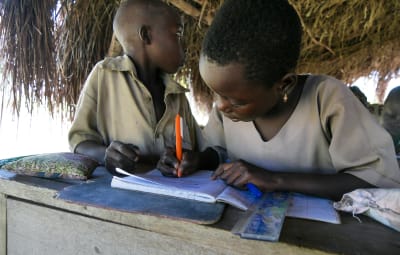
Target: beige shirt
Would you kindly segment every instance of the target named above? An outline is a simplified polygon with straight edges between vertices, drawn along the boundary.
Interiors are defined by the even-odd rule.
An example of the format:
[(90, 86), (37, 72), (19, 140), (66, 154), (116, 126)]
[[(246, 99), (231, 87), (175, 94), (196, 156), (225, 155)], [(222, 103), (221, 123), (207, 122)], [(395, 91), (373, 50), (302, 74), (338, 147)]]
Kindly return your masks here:
[(107, 146), (114, 140), (137, 145), (143, 155), (160, 155), (167, 146), (175, 147), (175, 116), (179, 113), (183, 119), (183, 148), (197, 150), (203, 141), (200, 129), (192, 115), (185, 93), (188, 91), (166, 75), (163, 77), (166, 88), (164, 98), (166, 109), (161, 119), (157, 122), (151, 95), (145, 86), (136, 76), (136, 70), (133, 63), (127, 55), (113, 58), (107, 58), (100, 62), (94, 67), (85, 83), (78, 102), (76, 114), (69, 133), (69, 143), (71, 151), (75, 151), (76, 146), (80, 143), (87, 140), (98, 142)]
[(396, 160), (393, 143), (390, 136), (344, 84), (334, 78), (326, 76), (309, 76), (307, 80), (297, 107), (279, 132), (270, 141), (263, 141), (260, 135), (252, 122), (234, 122), (225, 117), (214, 109), (204, 130), (205, 134), (213, 146), (220, 146), (227, 149), (229, 157), (233, 159), (242, 159), (260, 167), (274, 171), (308, 173), (334, 174), (341, 172), (352, 174), (378, 187), (400, 187), (400, 171)]

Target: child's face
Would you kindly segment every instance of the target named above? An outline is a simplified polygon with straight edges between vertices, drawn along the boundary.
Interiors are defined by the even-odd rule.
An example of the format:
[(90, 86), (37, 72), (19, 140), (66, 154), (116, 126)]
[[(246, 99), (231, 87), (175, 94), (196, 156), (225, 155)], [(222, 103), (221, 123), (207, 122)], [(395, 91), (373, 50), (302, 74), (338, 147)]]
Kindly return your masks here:
[(245, 79), (244, 74), (244, 67), (240, 64), (229, 64), (224, 66), (220, 66), (207, 60), (204, 56), (201, 56), (199, 66), (201, 75), (207, 86), (217, 94), (217, 99), (216, 103), (219, 110), (227, 117), (235, 121), (252, 121), (258, 118), (273, 114), (273, 109), (281, 99), (281, 94), (278, 89), (278, 83), (269, 88), (260, 83), (256, 83)]
[(181, 38), (183, 34), (183, 25), (181, 19), (177, 13), (171, 11), (171, 12), (160, 17), (158, 22), (152, 27), (152, 39), (151, 48), (149, 52), (151, 60), (156, 67), (167, 73), (174, 73), (183, 65), (184, 61), (184, 53), (181, 42)]

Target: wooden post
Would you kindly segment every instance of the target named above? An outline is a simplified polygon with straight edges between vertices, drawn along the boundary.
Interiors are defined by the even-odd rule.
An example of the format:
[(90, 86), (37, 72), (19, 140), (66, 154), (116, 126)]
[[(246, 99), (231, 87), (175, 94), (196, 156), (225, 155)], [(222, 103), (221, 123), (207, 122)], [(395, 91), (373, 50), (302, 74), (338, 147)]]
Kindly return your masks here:
[[(210, 25), (212, 21), (212, 17), (209, 15), (204, 15), (204, 10), (200, 10), (196, 8), (190, 4), (182, 0), (168, 0), (168, 2), (172, 4), (176, 7), (183, 11), (186, 14), (195, 18), (199, 18), (200, 20), (208, 25)], [(205, 6), (207, 3), (207, 1), (198, 1), (196, 2), (200, 3)]]

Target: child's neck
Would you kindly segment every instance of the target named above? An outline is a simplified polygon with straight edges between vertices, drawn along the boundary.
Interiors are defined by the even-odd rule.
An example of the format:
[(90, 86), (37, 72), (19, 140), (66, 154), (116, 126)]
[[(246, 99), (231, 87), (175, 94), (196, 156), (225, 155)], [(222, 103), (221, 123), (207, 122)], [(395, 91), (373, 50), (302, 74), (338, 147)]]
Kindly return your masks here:
[(152, 98), (155, 113), (157, 122), (159, 122), (165, 112), (166, 106), (164, 101), (165, 85), (163, 82), (162, 75), (161, 71), (143, 66), (136, 63), (132, 57), (129, 58), (134, 62), (136, 69), (138, 79), (141, 81), (148, 90)]
[(287, 102), (283, 103), (279, 103), (276, 107), (273, 113), (256, 119), (254, 120), (254, 124), (261, 137), (265, 141), (267, 141), (274, 137), (286, 123), (294, 111), (300, 99), (301, 95), (304, 85), (306, 77), (302, 76), (298, 76), (298, 81), (296, 85), (293, 90), (292, 90)]

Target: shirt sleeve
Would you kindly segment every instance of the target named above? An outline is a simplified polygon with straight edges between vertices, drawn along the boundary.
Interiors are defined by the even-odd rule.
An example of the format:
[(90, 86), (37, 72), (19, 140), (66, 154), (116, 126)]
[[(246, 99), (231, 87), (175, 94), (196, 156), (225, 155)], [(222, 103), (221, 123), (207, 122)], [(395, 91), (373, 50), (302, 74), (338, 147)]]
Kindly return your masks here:
[(206, 141), (208, 146), (214, 149), (218, 154), (219, 159), (220, 163), (225, 163), (228, 157), (227, 148), (225, 140), (225, 136), (223, 120), (221, 113), (217, 110), (214, 106), (210, 114), (209, 119), (206, 125), (203, 130)]
[(391, 188), (400, 186), (400, 174), (399, 167), (396, 161), (394, 147), (389, 134), (383, 128), (373, 117), (365, 107), (359, 102), (343, 84), (340, 86), (331, 86), (322, 93), (320, 93), (320, 114), (321, 124), (328, 139), (330, 140), (329, 151), (334, 167), (337, 171), (351, 174), (369, 183), (382, 188)]
[(191, 111), (191, 109), (189, 103), (186, 98), (185, 94), (181, 94), (181, 99), (183, 103), (184, 111), (185, 115), (184, 118), (187, 122), (188, 127), (190, 134), (190, 138), (192, 145), (192, 150), (198, 151), (202, 151), (206, 149), (208, 145), (207, 141), (204, 136), (203, 131), (198, 124)]
[(97, 126), (97, 99), (98, 77), (98, 67), (96, 66), (92, 71), (88, 77), (81, 92), (77, 105), (75, 116), (68, 134), (69, 149), (74, 153), (77, 146), (84, 141), (93, 141), (99, 143), (104, 143), (102, 137), (98, 131)]

